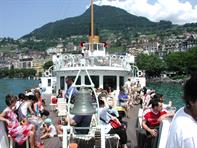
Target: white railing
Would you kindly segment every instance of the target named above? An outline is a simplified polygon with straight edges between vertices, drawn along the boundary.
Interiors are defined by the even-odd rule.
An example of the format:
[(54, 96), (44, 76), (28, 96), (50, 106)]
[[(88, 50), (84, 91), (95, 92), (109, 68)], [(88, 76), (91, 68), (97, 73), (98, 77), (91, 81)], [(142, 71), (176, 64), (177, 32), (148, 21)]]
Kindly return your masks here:
[(100, 56), (94, 57), (92, 56), (88, 57), (84, 57), (81, 55), (62, 55), (58, 57), (54, 63), (54, 69), (57, 70), (61, 69), (62, 68), (74, 67), (87, 66), (85, 67), (92, 66), (90, 67), (97, 66), (102, 66), (117, 67), (128, 68), (128, 66), (130, 66), (128, 62), (126, 62), (125, 57), (126, 56), (118, 56), (114, 55), (110, 56), (104, 56), (106, 57)]
[(172, 118), (165, 118), (167, 119), (163, 119), (161, 122), (159, 130), (160, 132), (159, 131), (159, 136), (157, 148), (165, 148), (166, 146), (168, 136), (169, 130), (170, 125)]

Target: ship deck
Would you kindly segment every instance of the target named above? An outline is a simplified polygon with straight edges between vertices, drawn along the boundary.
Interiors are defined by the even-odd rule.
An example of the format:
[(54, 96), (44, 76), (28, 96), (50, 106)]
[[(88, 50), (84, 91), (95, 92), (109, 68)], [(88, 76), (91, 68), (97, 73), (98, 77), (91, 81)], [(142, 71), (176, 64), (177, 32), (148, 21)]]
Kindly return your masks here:
[[(139, 106), (137, 106), (139, 105), (135, 106), (129, 111), (128, 112), (128, 118), (126, 118), (127, 123), (128, 121), (127, 134), (128, 138), (128, 142), (127, 144), (128, 148), (138, 148), (137, 144), (136, 131), (136, 123), (138, 114)], [(62, 148), (62, 143), (59, 139), (58, 137), (53, 137), (55, 138), (51, 138), (44, 140), (44, 147), (47, 148)], [(50, 116), (49, 116), (52, 120), (53, 118), (53, 122), (56, 123), (58, 119), (57, 114), (54, 112), (50, 111)], [(49, 110), (50, 110), (49, 101), (50, 96), (48, 95), (43, 98), (47, 98), (46, 104), (46, 108)]]

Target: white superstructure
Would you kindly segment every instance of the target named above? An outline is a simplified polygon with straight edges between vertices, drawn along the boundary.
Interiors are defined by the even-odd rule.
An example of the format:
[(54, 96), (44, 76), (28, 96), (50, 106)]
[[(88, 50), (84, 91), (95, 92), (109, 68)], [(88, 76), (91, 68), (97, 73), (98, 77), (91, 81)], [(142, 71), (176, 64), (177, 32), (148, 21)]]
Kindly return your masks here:
[[(73, 78), (76, 76), (79, 69), (87, 69), (94, 84), (96, 88), (101, 88), (106, 89), (110, 87), (114, 90), (118, 90), (122, 87), (127, 80), (130, 76), (135, 82), (139, 81), (142, 87), (146, 85), (145, 78), (141, 71), (134, 65), (135, 63), (134, 56), (129, 54), (123, 55), (114, 55), (106, 54), (106, 50), (103, 43), (96, 43), (92, 44), (88, 43), (85, 43), (82, 50), (82, 54), (72, 54), (66, 53), (68, 54), (59, 53), (53, 56), (52, 60), (53, 60), (54, 65), (45, 73), (45, 77), (41, 77), (41, 86), (39, 87), (46, 89), (45, 93), (51, 93), (56, 92), (60, 89), (63, 90), (66, 88), (65, 79), (68, 76), (73, 76)], [(78, 81), (77, 82), (78, 85), (83, 84), (88, 84), (88, 78), (85, 73), (82, 72)]]

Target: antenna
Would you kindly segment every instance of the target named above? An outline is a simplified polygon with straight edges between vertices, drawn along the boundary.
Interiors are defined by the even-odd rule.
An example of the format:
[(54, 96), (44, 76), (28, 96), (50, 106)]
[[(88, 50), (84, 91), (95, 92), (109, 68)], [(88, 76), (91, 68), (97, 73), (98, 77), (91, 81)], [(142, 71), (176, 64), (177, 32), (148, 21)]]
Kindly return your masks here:
[(94, 44), (93, 43), (94, 33), (94, 11), (93, 0), (91, 0), (91, 36), (90, 43)]

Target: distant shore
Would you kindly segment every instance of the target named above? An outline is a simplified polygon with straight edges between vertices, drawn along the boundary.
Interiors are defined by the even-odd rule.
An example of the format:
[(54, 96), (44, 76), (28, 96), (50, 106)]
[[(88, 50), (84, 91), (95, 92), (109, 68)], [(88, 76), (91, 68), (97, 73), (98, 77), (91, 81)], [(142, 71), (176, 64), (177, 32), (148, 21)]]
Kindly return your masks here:
[(177, 79), (175, 80), (168, 77), (160, 77), (162, 78), (156, 77), (158, 78), (153, 78), (147, 79), (147, 82), (152, 82), (165, 83), (174, 83), (183, 84), (184, 83), (186, 79)]

